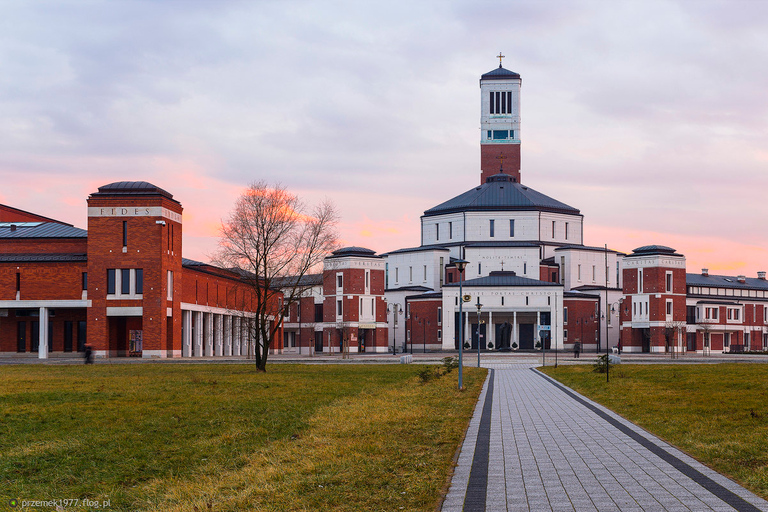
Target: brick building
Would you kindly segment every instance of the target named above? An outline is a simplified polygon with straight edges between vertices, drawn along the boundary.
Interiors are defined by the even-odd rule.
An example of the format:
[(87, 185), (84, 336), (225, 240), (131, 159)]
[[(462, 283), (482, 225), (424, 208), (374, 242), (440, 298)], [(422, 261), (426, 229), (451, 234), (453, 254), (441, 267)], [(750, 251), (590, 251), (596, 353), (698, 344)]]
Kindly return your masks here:
[(147, 182), (117, 182), (100, 187), (87, 200), (88, 230), (0, 204), (0, 352), (32, 354), (44, 359), (50, 354), (82, 351), (86, 342), (92, 346), (96, 357), (135, 356), (161, 358), (224, 355), (244, 355), (253, 349), (251, 293), (236, 274), (210, 265), (182, 258), (182, 205), (168, 192)]

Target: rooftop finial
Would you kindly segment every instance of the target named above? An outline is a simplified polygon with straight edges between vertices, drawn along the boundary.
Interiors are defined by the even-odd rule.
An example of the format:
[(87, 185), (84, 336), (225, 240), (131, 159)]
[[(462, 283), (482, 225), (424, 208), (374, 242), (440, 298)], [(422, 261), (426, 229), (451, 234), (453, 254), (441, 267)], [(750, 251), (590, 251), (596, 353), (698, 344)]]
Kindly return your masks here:
[(495, 158), (501, 160), (500, 164), (500, 168), (499, 172), (501, 173), (505, 172), (503, 170), (503, 161), (505, 158), (503, 154), (500, 155)]
[(498, 57), (500, 61), (499, 68), (503, 67), (502, 66), (502, 59), (506, 57), (504, 56), (503, 55), (501, 51), (498, 56), (496, 57)]

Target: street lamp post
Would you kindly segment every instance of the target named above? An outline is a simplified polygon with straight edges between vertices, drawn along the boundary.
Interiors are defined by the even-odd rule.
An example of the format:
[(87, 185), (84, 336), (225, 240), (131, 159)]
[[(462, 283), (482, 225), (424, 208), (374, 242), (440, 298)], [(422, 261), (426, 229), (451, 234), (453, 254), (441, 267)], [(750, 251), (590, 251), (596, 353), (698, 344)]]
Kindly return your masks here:
[(459, 364), (458, 387), (459, 390), (463, 390), (463, 345), (464, 341), (463, 316), (463, 272), (469, 262), (463, 259), (457, 259), (454, 263), (459, 272), (459, 350)]
[(478, 324), (477, 331), (477, 352), (478, 358), (477, 367), (480, 368), (480, 347), (481, 325), (481, 313), (482, 305), (478, 296), (476, 305), (477, 311), (477, 320)]

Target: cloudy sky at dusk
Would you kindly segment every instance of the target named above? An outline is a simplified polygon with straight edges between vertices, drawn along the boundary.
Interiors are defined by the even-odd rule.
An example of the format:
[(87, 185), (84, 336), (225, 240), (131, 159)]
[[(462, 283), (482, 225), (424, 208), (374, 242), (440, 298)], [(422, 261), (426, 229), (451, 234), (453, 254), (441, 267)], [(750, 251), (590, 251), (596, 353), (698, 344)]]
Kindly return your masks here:
[(646, 244), (670, 245), (686, 255), (691, 273), (708, 266), (713, 273), (756, 275), (757, 270), (768, 270), (768, 96), (768, 3), (755, 1), (494, 2), (402, 1), (39, 1), (15, 0), (0, 6), (0, 202), (86, 227), (85, 197), (101, 185), (122, 180), (147, 180), (171, 192), (184, 205), (185, 256), (203, 260), (215, 250), (217, 229), (243, 187), (257, 179), (279, 182), (311, 203), (328, 197), (340, 208), (343, 242), (383, 252), (419, 244), (419, 218), (423, 211), (479, 184), (479, 76), (499, 65), (495, 55), (504, 52), (504, 67), (522, 74), (522, 182), (578, 209), (585, 215), (585, 243), (627, 251)]

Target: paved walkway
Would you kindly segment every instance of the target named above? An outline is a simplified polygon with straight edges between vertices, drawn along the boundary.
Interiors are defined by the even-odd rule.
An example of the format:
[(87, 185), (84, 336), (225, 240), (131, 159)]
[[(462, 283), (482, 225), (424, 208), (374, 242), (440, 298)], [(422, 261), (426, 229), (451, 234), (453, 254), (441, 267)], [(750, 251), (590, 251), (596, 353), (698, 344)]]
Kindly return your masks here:
[(491, 369), (464, 442), (443, 511), (663, 511), (768, 511), (768, 503), (728, 479), (706, 467), (624, 419), (534, 370), (527, 364), (487, 364)]

